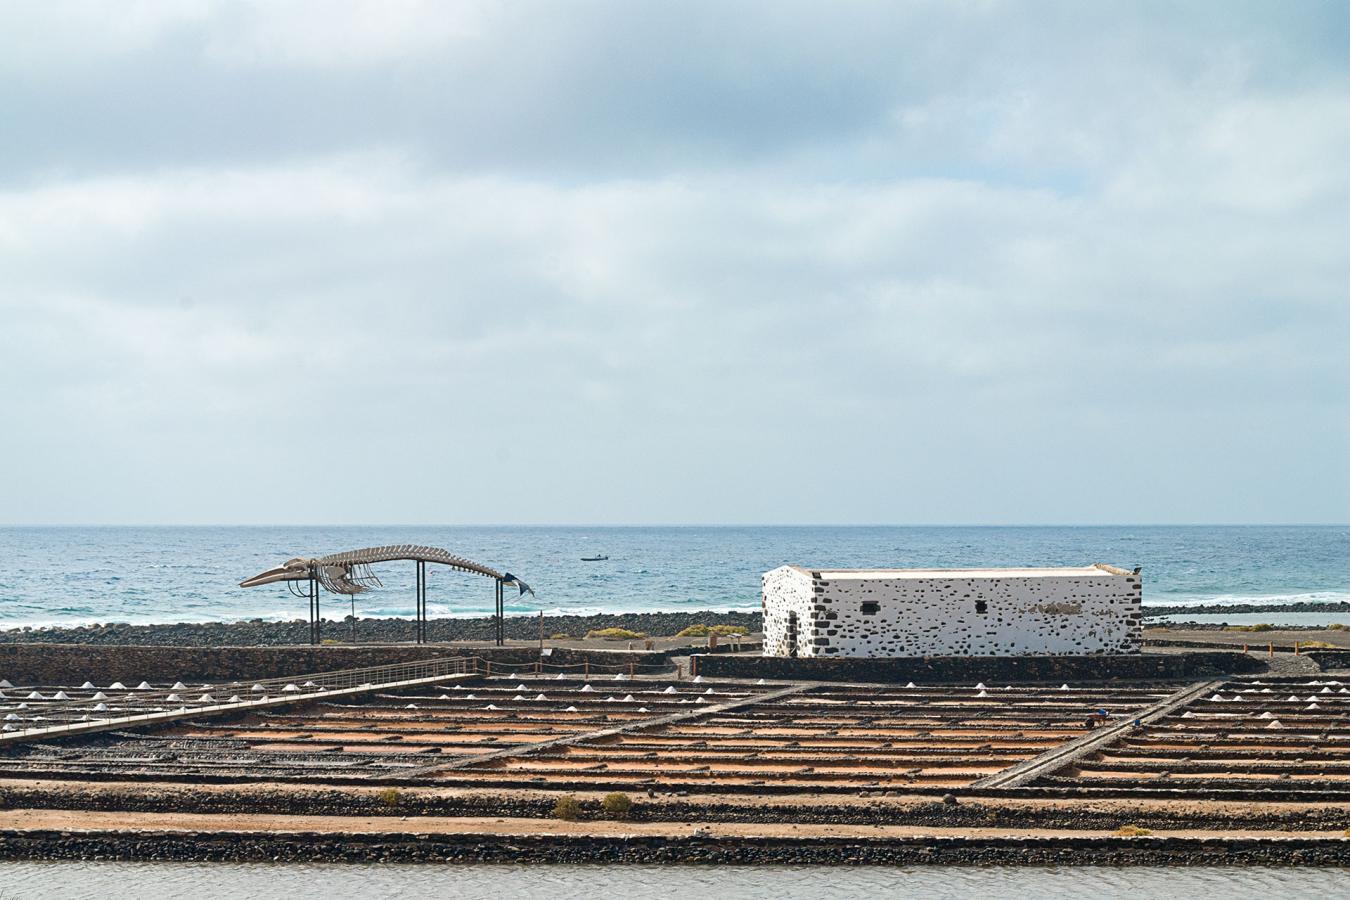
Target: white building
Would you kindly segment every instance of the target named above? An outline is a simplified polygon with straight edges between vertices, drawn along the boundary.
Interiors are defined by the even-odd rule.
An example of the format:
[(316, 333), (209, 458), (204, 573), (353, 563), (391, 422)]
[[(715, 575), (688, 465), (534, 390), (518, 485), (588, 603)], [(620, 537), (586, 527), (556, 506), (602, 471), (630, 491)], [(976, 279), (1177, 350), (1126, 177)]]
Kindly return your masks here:
[(1142, 581), (1139, 568), (1131, 572), (1099, 563), (1088, 567), (957, 570), (856, 569), (812, 570), (787, 564), (763, 575), (764, 654), (768, 656), (839, 657), (1006, 656), (1117, 654), (1140, 653), (1142, 638)]

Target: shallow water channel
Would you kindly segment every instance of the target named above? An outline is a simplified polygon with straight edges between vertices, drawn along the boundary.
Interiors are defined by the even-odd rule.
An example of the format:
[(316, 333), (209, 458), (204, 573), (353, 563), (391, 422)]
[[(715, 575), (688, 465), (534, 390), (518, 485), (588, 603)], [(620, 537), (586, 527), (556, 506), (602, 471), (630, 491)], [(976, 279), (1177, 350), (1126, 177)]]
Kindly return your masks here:
[(1225, 898), (1269, 896), (1350, 897), (1350, 868), (1137, 867), (841, 867), (388, 865), (69, 862), (0, 863), (0, 898), (101, 898), (125, 896), (146, 900), (192, 896), (203, 898), (270, 898), (330, 900), (344, 897), (379, 898), (583, 898), (630, 893), (645, 900), (707, 898), (816, 898), (862, 896), (962, 897), (1111, 898), (1116, 897)]

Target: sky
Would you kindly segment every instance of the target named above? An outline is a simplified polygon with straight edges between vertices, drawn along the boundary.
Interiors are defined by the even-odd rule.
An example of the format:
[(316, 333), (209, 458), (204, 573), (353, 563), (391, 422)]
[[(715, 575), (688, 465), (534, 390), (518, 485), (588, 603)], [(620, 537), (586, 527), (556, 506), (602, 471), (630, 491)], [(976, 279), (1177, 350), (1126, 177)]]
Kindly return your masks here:
[(1348, 523), (1350, 512), (1350, 13), (1343, 3), (680, 2), (89, 2), (0, 2), (0, 523), (55, 523)]

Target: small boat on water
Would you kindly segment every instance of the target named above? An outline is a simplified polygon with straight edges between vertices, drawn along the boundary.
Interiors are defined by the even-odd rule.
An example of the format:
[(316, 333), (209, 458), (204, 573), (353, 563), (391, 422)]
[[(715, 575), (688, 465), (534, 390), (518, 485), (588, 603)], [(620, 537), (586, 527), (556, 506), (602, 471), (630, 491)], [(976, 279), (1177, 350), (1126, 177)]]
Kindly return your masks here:
[(610, 558), (606, 555), (597, 555), (599, 556), (583, 557), (582, 556), (581, 561), (590, 562), (602, 561), (606, 561)]

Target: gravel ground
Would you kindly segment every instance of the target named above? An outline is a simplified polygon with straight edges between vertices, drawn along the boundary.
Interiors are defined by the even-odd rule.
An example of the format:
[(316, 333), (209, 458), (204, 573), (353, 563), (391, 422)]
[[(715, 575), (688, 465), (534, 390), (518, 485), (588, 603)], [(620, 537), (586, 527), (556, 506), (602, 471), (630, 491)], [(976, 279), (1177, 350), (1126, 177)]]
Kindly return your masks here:
[(1263, 649), (1272, 642), (1276, 647), (1291, 647), (1296, 642), (1303, 644), (1312, 641), (1324, 642), (1337, 648), (1350, 649), (1350, 629), (1305, 628), (1292, 629), (1282, 628), (1258, 632), (1229, 631), (1221, 627), (1206, 627), (1180, 623), (1166, 627), (1154, 626), (1145, 627), (1144, 641), (1156, 640), (1192, 641), (1209, 644), (1226, 644), (1238, 649), (1245, 645), (1253, 649)]
[[(121, 624), (115, 623), (84, 626), (0, 630), (0, 642), (160, 646), (276, 646), (309, 644), (308, 621), (272, 622), (257, 619), (233, 623)], [(585, 636), (589, 631), (617, 627), (653, 636), (671, 636), (694, 624), (742, 626), (753, 633), (760, 631), (762, 620), (760, 613), (728, 612), (683, 612), (679, 613), (639, 613), (544, 617), (544, 632), (546, 639), (562, 633), (576, 639)], [(428, 638), (433, 642), (493, 640), (493, 621), (490, 617), (432, 619), (428, 624)], [(355, 641), (365, 643), (413, 641), (414, 625), (410, 620), (357, 618)], [(507, 639), (537, 641), (541, 629), (538, 616), (508, 616), (504, 624)], [(325, 620), (324, 637), (345, 643), (352, 633), (349, 619)]]

